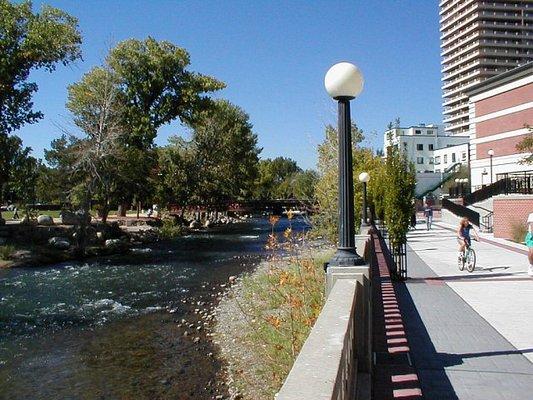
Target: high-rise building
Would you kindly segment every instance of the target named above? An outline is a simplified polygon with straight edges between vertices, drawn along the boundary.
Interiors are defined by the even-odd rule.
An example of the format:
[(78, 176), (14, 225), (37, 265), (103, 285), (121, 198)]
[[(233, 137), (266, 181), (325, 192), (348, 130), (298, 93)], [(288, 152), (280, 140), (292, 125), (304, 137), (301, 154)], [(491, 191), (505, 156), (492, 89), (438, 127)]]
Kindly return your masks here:
[(440, 9), (441, 54), (442, 60), (443, 120), (446, 132), (450, 134), (467, 135), (469, 128), (469, 109), (468, 96), (464, 93), (469, 88), (487, 79), (533, 60), (533, 0), (494, 0), (490, 1), (478, 0), (441, 0), (439, 5)]

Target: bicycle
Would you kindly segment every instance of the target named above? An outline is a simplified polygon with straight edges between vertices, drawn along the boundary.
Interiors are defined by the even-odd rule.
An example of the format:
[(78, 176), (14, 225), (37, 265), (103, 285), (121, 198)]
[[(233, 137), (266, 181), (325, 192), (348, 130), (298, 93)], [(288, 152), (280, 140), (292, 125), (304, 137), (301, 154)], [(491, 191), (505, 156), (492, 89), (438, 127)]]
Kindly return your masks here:
[[(458, 261), (459, 266), (459, 270), (462, 271), (466, 268), (469, 273), (473, 272), (475, 268), (476, 262), (476, 254), (470, 243), (466, 243), (466, 247)], [(463, 239), (459, 239), (457, 240), (461, 240)]]

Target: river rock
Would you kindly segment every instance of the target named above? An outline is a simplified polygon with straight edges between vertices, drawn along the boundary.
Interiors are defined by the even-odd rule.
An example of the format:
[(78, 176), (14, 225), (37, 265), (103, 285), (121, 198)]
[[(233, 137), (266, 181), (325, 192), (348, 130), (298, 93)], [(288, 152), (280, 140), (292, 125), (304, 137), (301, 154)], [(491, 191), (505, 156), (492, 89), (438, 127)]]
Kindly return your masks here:
[(199, 221), (195, 220), (191, 221), (191, 222), (189, 226), (189, 228), (193, 229), (197, 229), (201, 227), (201, 223)]
[(90, 215), (86, 214), (82, 211), (73, 212), (64, 210), (65, 211), (62, 211), (60, 215), (61, 219), (61, 224), (66, 225), (75, 225), (79, 224), (85, 217), (86, 223), (90, 223), (91, 219)]
[(59, 237), (53, 237), (49, 239), (48, 244), (53, 247), (60, 250), (66, 250), (70, 248), (70, 243), (67, 238)]
[(37, 221), (38, 225), (50, 226), (55, 224), (52, 217), (48, 215), (40, 215), (37, 217)]
[(105, 242), (105, 247), (110, 248), (115, 248), (123, 246), (123, 242), (119, 239), (107, 239)]
[(212, 224), (211, 219), (210, 221), (209, 219), (205, 221), (204, 226), (205, 228), (209, 228)]

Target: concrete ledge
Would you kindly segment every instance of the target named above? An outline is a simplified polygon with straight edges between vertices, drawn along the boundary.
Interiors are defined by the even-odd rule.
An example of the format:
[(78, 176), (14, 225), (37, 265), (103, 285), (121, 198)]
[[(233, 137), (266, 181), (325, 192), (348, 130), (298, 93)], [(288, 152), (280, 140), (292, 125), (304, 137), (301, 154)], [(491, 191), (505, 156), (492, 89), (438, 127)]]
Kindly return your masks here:
[(356, 390), (355, 383), (357, 379), (357, 361), (355, 345), (356, 335), (355, 328), (356, 312), (358, 308), (357, 300), (362, 298), (356, 294), (362, 292), (361, 284), (356, 279), (338, 279), (332, 287), (329, 296), (308, 338), (304, 344), (282, 388), (276, 396), (277, 400), (351, 399), (355, 397)]

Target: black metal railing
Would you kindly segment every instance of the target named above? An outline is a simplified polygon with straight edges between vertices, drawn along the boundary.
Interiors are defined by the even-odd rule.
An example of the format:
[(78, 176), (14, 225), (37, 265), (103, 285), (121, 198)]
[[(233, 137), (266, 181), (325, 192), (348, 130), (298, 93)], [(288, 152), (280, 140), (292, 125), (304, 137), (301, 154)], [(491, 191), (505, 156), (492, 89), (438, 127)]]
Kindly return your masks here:
[(442, 208), (446, 209), (456, 215), (456, 216), (468, 218), (470, 222), (479, 227), (480, 225), (480, 214), (477, 212), (466, 207), (462, 205), (457, 204), (447, 199), (442, 199)]
[(376, 224), (376, 232), (380, 241), (381, 241), (383, 253), (387, 261), (387, 265), (392, 279), (399, 280), (405, 280), (407, 277), (407, 243), (405, 242), (395, 246), (391, 242), (388, 232), (384, 224)]
[(533, 171), (521, 171), (519, 172), (497, 174), (496, 177), (497, 181), (501, 180), (506, 182), (504, 190), (505, 190), (505, 194), (533, 194)]
[(489, 213), (483, 216), (482, 219), (482, 224), (486, 231), (490, 233), (493, 231), (493, 217), (494, 213), (493, 212), (489, 212)]
[(497, 174), (495, 182), (471, 193), (463, 197), (465, 205), (470, 205), (487, 199), (500, 194), (533, 194), (533, 171), (522, 171), (518, 172)]

